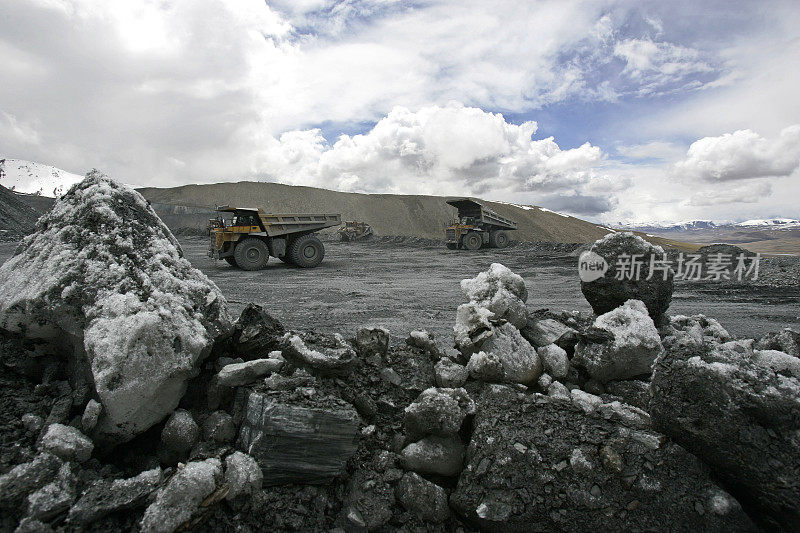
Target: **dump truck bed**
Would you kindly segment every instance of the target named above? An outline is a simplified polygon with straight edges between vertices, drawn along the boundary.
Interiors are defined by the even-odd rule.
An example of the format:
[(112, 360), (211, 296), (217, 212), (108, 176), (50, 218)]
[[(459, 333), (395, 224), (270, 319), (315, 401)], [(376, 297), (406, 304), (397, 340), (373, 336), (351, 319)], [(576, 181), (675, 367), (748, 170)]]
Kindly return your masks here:
[(466, 198), (447, 200), (448, 204), (457, 208), (459, 218), (467, 217), (475, 219), (479, 223), (495, 226), (499, 228), (512, 230), (517, 228), (517, 224), (512, 220), (502, 216), (477, 201)]
[(330, 227), (341, 225), (341, 214), (267, 214), (259, 212), (259, 216), (265, 229), (266, 234), (271, 237), (279, 236), (301, 232), (311, 232)]

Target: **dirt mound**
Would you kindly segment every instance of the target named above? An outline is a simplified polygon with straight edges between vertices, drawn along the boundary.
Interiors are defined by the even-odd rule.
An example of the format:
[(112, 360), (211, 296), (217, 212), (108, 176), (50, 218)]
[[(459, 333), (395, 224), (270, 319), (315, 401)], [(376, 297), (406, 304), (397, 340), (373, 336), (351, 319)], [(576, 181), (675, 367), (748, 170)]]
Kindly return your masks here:
[[(359, 220), (370, 224), (377, 236), (400, 235), (440, 240), (447, 224), (455, 215), (455, 210), (446, 203), (446, 197), (414, 195), (369, 194), (339, 192), (316, 188), (257, 182), (240, 182), (203, 185), (191, 185), (173, 188), (143, 188), (138, 191), (153, 204), (156, 211), (171, 228), (176, 226), (163, 216), (161, 204), (188, 209), (204, 208), (203, 218), (216, 205), (228, 204), (262, 208), (269, 211), (286, 212), (341, 212), (343, 220)], [(521, 241), (584, 242), (598, 239), (610, 231), (596, 224), (536, 207), (490, 202), (485, 203), (500, 215), (516, 220), (519, 229), (512, 233), (512, 239)], [(201, 212), (180, 213), (184, 218), (204, 227), (206, 220), (200, 220)]]

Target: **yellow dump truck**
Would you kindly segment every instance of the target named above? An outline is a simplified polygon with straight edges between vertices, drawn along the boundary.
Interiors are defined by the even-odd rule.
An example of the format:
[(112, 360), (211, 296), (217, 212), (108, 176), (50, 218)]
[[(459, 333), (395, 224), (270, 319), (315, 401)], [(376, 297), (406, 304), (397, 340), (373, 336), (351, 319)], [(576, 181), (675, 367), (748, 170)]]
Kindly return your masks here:
[(445, 238), (447, 247), (451, 249), (462, 249), (475, 250), (485, 246), (496, 248), (505, 248), (509, 242), (508, 230), (517, 230), (516, 222), (500, 215), (484, 205), (474, 200), (467, 198), (460, 198), (446, 201), (457, 209), (457, 218), (451, 222), (445, 230)]
[(320, 264), (325, 252), (323, 244), (313, 232), (341, 224), (341, 214), (268, 214), (260, 209), (225, 206), (217, 206), (216, 211), (220, 213), (216, 218), (209, 221), (210, 248), (208, 255), (215, 259), (223, 259), (231, 265), (247, 270), (258, 270), (264, 268), (270, 255), (286, 263), (305, 268), (311, 268)]

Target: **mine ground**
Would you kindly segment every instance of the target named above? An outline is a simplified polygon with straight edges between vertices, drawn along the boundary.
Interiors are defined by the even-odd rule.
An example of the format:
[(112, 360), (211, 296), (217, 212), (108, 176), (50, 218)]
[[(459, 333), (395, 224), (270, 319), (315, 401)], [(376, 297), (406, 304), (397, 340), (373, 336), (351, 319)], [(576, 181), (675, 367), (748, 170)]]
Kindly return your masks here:
[[(288, 328), (349, 335), (362, 326), (384, 325), (395, 337), (404, 337), (413, 329), (424, 329), (433, 333), (441, 347), (451, 346), (456, 307), (465, 300), (458, 287), (461, 279), (473, 277), (494, 262), (502, 263), (524, 278), (529, 292), (528, 308), (537, 309), (592, 311), (581, 292), (577, 269), (577, 258), (561, 250), (547, 250), (546, 246), (520, 245), (501, 250), (490, 249), (477, 251), (449, 250), (440, 245), (375, 242), (351, 243), (325, 241), (326, 253), (324, 262), (315, 269), (298, 269), (271, 258), (266, 269), (255, 272), (243, 271), (207, 257), (207, 239), (199, 237), (179, 237), (181, 244), (188, 259), (218, 285), (228, 300), (233, 316), (237, 316), (247, 303), (254, 302), (264, 307)], [(748, 284), (733, 285), (710, 282), (678, 282), (668, 314), (703, 314), (715, 318), (736, 337), (756, 338), (768, 332), (800, 325), (800, 290), (796, 287), (779, 287)], [(13, 254), (16, 243), (0, 243), (0, 263)]]

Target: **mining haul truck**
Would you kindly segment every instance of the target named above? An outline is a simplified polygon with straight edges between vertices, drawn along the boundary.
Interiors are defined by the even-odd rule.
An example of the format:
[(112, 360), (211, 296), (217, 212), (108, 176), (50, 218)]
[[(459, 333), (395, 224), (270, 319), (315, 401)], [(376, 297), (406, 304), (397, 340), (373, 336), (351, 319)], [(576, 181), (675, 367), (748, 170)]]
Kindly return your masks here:
[(507, 231), (517, 229), (517, 224), (512, 220), (502, 216), (478, 202), (467, 198), (446, 201), (458, 210), (458, 219), (451, 222), (445, 231), (445, 235), (447, 247), (451, 249), (462, 249), (475, 250), (486, 245), (495, 248), (504, 248), (508, 245), (509, 239)]
[(354, 241), (365, 240), (373, 235), (373, 231), (370, 225), (363, 222), (351, 221), (346, 221), (344, 226), (338, 230), (341, 240), (345, 242)]
[[(224, 206), (215, 207), (220, 216), (209, 221), (210, 246), (209, 257), (224, 260), (233, 266), (237, 266), (245, 270), (258, 270), (264, 268), (270, 255), (286, 263), (305, 268), (318, 266), (324, 257), (324, 245), (313, 233), (324, 228), (341, 225), (341, 214), (268, 214), (259, 209)], [(231, 213), (233, 218), (227, 219), (222, 217), (222, 213)]]

